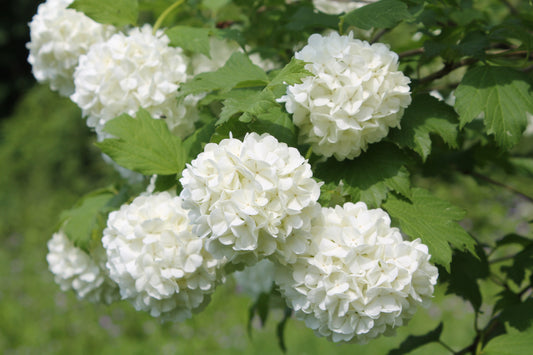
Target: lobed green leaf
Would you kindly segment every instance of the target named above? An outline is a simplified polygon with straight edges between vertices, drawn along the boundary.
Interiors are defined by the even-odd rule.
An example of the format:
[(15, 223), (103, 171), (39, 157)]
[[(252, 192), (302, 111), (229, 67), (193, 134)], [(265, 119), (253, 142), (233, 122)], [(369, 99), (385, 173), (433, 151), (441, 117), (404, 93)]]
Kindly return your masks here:
[(487, 134), (493, 134), (498, 145), (505, 150), (512, 148), (521, 138), (527, 123), (527, 112), (533, 113), (533, 100), (530, 83), (525, 80), (523, 74), (509, 68), (484, 65), (468, 70), (455, 93), (457, 99), (455, 107), (460, 116), (461, 127), (483, 114)]
[(165, 33), (170, 40), (170, 46), (179, 47), (190, 52), (203, 54), (209, 58), (211, 58), (210, 53), (210, 46), (209, 35), (212, 30), (205, 28), (198, 28), (186, 26), (175, 26), (166, 30)]
[(264, 86), (268, 84), (268, 77), (262, 69), (252, 63), (246, 54), (237, 52), (231, 56), (223, 67), (214, 72), (202, 73), (196, 76), (190, 81), (181, 86), (180, 91), (181, 95), (196, 94), (218, 90), (229, 90), (235, 88), (240, 88), (258, 86)]
[(97, 22), (105, 24), (110, 24), (119, 27), (129, 25), (134, 25), (137, 23), (138, 13), (138, 0), (115, 0), (111, 1), (105, 0), (75, 0), (68, 7), (84, 13), (86, 15)]
[(101, 238), (98, 232), (102, 230), (105, 220), (101, 213), (116, 194), (112, 189), (101, 189), (83, 196), (72, 209), (64, 211), (60, 217), (61, 229), (74, 244), (76, 246), (88, 252), (93, 238)]
[(487, 278), (490, 273), (489, 266), (485, 252), (481, 246), (477, 245), (476, 250), (477, 257), (470, 253), (466, 252), (456, 252), (453, 257), (450, 273), (441, 273), (440, 277), (440, 281), (448, 283), (447, 293), (453, 293), (470, 302), (476, 311), (479, 311), (482, 303), (482, 295), (477, 280)]
[(422, 346), (430, 343), (439, 341), (443, 328), (443, 323), (441, 322), (436, 328), (423, 335), (416, 336), (412, 335), (408, 337), (402, 342), (398, 348), (393, 349), (389, 351), (388, 355), (399, 355), (406, 354)]
[(515, 332), (501, 335), (490, 340), (482, 350), (480, 354), (487, 355), (522, 355), (531, 354), (531, 349), (533, 349), (533, 329), (531, 328), (523, 332)]
[(300, 31), (306, 29), (319, 27), (322, 28), (336, 28), (338, 23), (338, 15), (333, 15), (327, 14), (320, 12), (316, 12), (314, 8), (305, 6), (300, 8), (290, 17), (289, 21), (285, 27), (288, 31)]
[(364, 6), (354, 10), (343, 16), (345, 29), (349, 26), (354, 26), (365, 30), (369, 30), (373, 28), (392, 28), (402, 21), (411, 18), (412, 16), (409, 12), (406, 4), (398, 0), (382, 0)]
[(441, 137), (446, 144), (453, 148), (457, 148), (458, 124), (457, 115), (452, 107), (428, 95), (418, 95), (413, 98), (412, 104), (407, 108), (401, 122), (401, 129), (392, 130), (388, 138), (402, 147), (407, 147), (415, 151), (421, 156), (424, 162), (431, 152), (432, 141), (430, 135), (435, 134)]
[(278, 98), (285, 94), (287, 89), (287, 85), (293, 85), (302, 83), (302, 79), (313, 74), (305, 68), (306, 63), (293, 57), (289, 63), (278, 72), (268, 85), (266, 89), (270, 90), (273, 94), (275, 98)]
[(121, 166), (145, 175), (169, 175), (181, 173), (186, 161), (186, 153), (181, 140), (170, 132), (167, 125), (163, 119), (153, 119), (147, 111), (141, 109), (135, 118), (125, 114), (110, 120), (103, 130), (117, 138), (106, 139), (95, 144)]
[(330, 158), (326, 163), (319, 165), (316, 170), (315, 176), (327, 182), (333, 182), (338, 184), (341, 176), (344, 184), (344, 190), (351, 195), (354, 200), (363, 201), (370, 207), (379, 207), (386, 198), (390, 191), (394, 191), (404, 196), (409, 198), (411, 194), (410, 187), (409, 173), (406, 167), (407, 161), (407, 157), (395, 146), (389, 143), (372, 144), (368, 151), (353, 160), (347, 160), (340, 162)]
[(432, 195), (426, 190), (417, 188), (412, 190), (412, 194), (409, 201), (392, 194), (390, 194), (383, 207), (399, 224), (401, 231), (413, 238), (420, 238), (424, 244), (428, 246), (433, 262), (444, 266), (449, 273), (450, 271), (450, 264), (452, 260), (452, 253), (451, 246), (459, 250), (466, 250), (475, 255), (475, 240), (456, 222), (463, 218), (465, 214), (464, 210), (454, 206), (447, 202), (439, 199)]

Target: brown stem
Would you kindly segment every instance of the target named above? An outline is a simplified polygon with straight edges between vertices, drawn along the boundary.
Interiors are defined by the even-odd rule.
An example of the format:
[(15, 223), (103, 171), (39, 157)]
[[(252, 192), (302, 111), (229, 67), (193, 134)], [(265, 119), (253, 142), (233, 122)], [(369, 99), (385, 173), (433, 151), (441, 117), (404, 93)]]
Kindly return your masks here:
[(526, 199), (531, 202), (533, 202), (533, 197), (529, 196), (522, 192), (512, 187), (498, 181), (496, 181), (492, 179), (491, 178), (476, 172), (472, 171), (473, 172), (469, 172), (469, 174), (484, 181), (494, 185), (499, 186), (508, 190)]
[(455, 352), (450, 346), (449, 347), (446, 343), (442, 342), (440, 339), (436, 342), (442, 346), (447, 350), (453, 354), (455, 354)]
[(526, 73), (532, 71), (533, 69), (533, 64), (527, 67), (522, 69), (522, 72)]
[(377, 42), (382, 36), (391, 31), (390, 29), (383, 29), (376, 33), (376, 34), (371, 40), (370, 42), (371, 44)]
[(403, 58), (411, 56), (418, 55), (424, 53), (424, 48), (420, 47), (422, 48), (418, 48), (410, 50), (405, 51), (399, 54), (399, 58)]
[(454, 70), (458, 68), (472, 64), (478, 61), (478, 59), (472, 58), (468, 58), (455, 63), (445, 63), (444, 67), (440, 70), (418, 80), (420, 84), (426, 84), (437, 79), (441, 78), (445, 76)]

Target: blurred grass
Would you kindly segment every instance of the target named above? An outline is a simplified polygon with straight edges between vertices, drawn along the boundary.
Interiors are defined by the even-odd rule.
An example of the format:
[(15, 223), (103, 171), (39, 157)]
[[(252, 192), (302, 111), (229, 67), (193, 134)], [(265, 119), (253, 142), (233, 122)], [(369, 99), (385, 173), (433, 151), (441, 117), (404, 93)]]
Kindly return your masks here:
[[(3, 121), (0, 132), (0, 208), (0, 237), (2, 241), (0, 252), (0, 353), (5, 354), (233, 354), (280, 354), (275, 333), (276, 325), (282, 318), (281, 310), (273, 310), (264, 328), (259, 330), (258, 321), (254, 321), (253, 337), (249, 338), (246, 331), (248, 308), (252, 302), (247, 296), (235, 293), (235, 286), (231, 279), (214, 294), (212, 302), (205, 311), (182, 323), (162, 323), (146, 314), (137, 312), (125, 301), (110, 306), (96, 305), (77, 300), (72, 292), (63, 293), (55, 283), (46, 263), (46, 242), (51, 237), (61, 210), (71, 207), (81, 195), (93, 189), (105, 186), (116, 179), (116, 174), (102, 162), (99, 151), (90, 143), (95, 139), (85, 126), (78, 109), (68, 100), (60, 98), (42, 85), (31, 90), (18, 105), (12, 117)], [(444, 321), (443, 340), (457, 350), (469, 344), (474, 337), (472, 308), (457, 297), (444, 295), (446, 285), (438, 285), (434, 301), (429, 309), (421, 309), (408, 326), (399, 329), (396, 337), (375, 339), (367, 345), (334, 344), (316, 336), (299, 321), (290, 318), (286, 328), (287, 354), (384, 354), (401, 343), (409, 334), (424, 334)], [(492, 190), (479, 193), (477, 185), (466, 183), (468, 193), (459, 187), (448, 198), (460, 203), (468, 201), (468, 205), (483, 203), (483, 210), (487, 212), (487, 200), (495, 195)], [(449, 354), (440, 344), (431, 344), (416, 350), (414, 354)], [(506, 228), (511, 228), (505, 210), (494, 207), (490, 227), (506, 219)], [(476, 227), (487, 222), (480, 212), (470, 216)], [(448, 188), (436, 189), (437, 193), (445, 194)]]

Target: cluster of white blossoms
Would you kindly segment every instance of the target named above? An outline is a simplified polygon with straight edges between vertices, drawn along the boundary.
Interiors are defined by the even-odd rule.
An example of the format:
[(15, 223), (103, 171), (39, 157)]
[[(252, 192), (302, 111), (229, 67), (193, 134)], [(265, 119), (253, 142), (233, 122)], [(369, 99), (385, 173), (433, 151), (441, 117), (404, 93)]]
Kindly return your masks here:
[(313, 6), (320, 11), (327, 14), (338, 15), (343, 13), (347, 13), (351, 11), (374, 2), (378, 0), (374, 0), (320, 0), (313, 0)]
[[(428, 248), (419, 241), (404, 241), (398, 229), (390, 227), (390, 217), (381, 209), (369, 210), (363, 202), (322, 209), (318, 202), (321, 184), (314, 179), (310, 164), (298, 151), (268, 134), (248, 133), (243, 140), (228, 138), (217, 144), (211, 142), (182, 172), (180, 197), (172, 192), (155, 192), (155, 175), (146, 192), (109, 214), (101, 244), (88, 253), (75, 246), (62, 231), (55, 233), (49, 242), (47, 259), (50, 268), (62, 290), (74, 290), (79, 298), (109, 303), (120, 297), (131, 302), (135, 308), (165, 320), (180, 321), (203, 309), (228, 270), (246, 265), (246, 270), (234, 274), (242, 290), (255, 296), (271, 290), (274, 280), (295, 314), (320, 335), (335, 341), (365, 342), (381, 334), (387, 334), (410, 319), (419, 305), (424, 305), (431, 298), (437, 278), (437, 269), (429, 263)], [(170, 40), (162, 30), (154, 31), (150, 25), (119, 32), (111, 26), (102, 25), (67, 7), (74, 0), (46, 0), (30, 24), (29, 60), (38, 81), (45, 82), (77, 104), (100, 140), (112, 137), (103, 130), (108, 121), (122, 114), (134, 116), (142, 107), (156, 119), (164, 119), (173, 135), (184, 138), (193, 132), (198, 118), (197, 102), (206, 94), (179, 96), (179, 86), (195, 75), (220, 69), (234, 53), (243, 51), (236, 42), (211, 37), (209, 58), (199, 53), (187, 58), (182, 49), (169, 46)], [(301, 84), (291, 85), (281, 100), (299, 128), (301, 142), (310, 144), (315, 153), (340, 160), (355, 158), (371, 144), (384, 138), (391, 127), (399, 127), (403, 111), (411, 102), (408, 78), (398, 71), (398, 56), (382, 44), (372, 44), (334, 33), (325, 36), (313, 34), (303, 49), (295, 54), (313, 75), (304, 78)], [(315, 1), (314, 6), (323, 13), (338, 14), (350, 11), (372, 1)], [(266, 71), (278, 66), (252, 54), (251, 61)]]
[(215, 259), (204, 249), (204, 241), (192, 233), (186, 211), (182, 207), (181, 198), (168, 192), (141, 195), (109, 215), (102, 241), (108, 257), (107, 267), (110, 271), (110, 277), (118, 284), (122, 298), (130, 301), (137, 310), (149, 311), (151, 315), (166, 320), (178, 321), (191, 317), (192, 313), (201, 310), (209, 301), (210, 295), (221, 280), (221, 268), (226, 262), (222, 259)]
[(73, 290), (80, 299), (84, 299), (94, 303), (98, 302), (111, 303), (119, 298), (119, 293), (116, 284), (109, 278), (107, 269), (105, 267), (106, 256), (102, 247), (97, 248), (93, 251), (92, 256), (83, 250), (75, 246), (62, 231), (53, 234), (52, 238), (48, 242), (48, 246), (49, 252), (46, 257), (50, 270), (54, 275), (55, 282), (59, 285), (62, 291)]
[(299, 256), (296, 263), (280, 267), (276, 275), (276, 281), (289, 306), (293, 308), (297, 317), (301, 319), (320, 336), (324, 336), (335, 342), (347, 341), (363, 343), (382, 334), (392, 334), (394, 328), (406, 323), (414, 314), (419, 305), (426, 305), (432, 296), (438, 275), (437, 268), (429, 263), (428, 248), (418, 240), (404, 241), (398, 229), (390, 227), (390, 219), (387, 213), (380, 209), (368, 209), (363, 202), (331, 208), (323, 208), (321, 216), (314, 221), (310, 237), (310, 245), (305, 255)]
[(311, 35), (306, 46), (295, 54), (296, 58), (309, 63), (304, 67), (314, 75), (303, 78), (302, 83), (288, 86), (286, 95), (281, 98), (279, 102), (284, 102), (288, 112), (293, 114), (293, 120), (300, 130), (300, 141), (311, 144), (314, 153), (329, 157), (333, 155), (339, 160), (352, 159), (360, 155), (362, 151), (366, 150), (369, 143), (378, 142), (386, 136), (390, 127), (399, 127), (404, 110), (411, 102), (409, 83), (410, 79), (398, 70), (398, 56), (384, 44), (379, 43), (371, 44), (353, 38), (352, 34), (345, 37), (333, 32), (327, 36), (316, 34)]
[(29, 24), (30, 30), (30, 41), (26, 45), (29, 51), (28, 61), (32, 66), (32, 70), (35, 77), (40, 83), (49, 83), (51, 89), (57, 91), (64, 96), (70, 96), (74, 91), (73, 74), (80, 55), (85, 54), (93, 44), (101, 42), (110, 37), (116, 31), (112, 26), (99, 24), (82, 13), (66, 7), (74, 0), (47, 0), (38, 7), (37, 13)]
[(194, 232), (207, 240), (206, 248), (217, 257), (225, 256), (234, 263), (252, 264), (262, 258), (276, 253), (282, 262), (290, 262), (305, 249), (305, 240), (293, 231), (309, 228), (311, 219), (318, 208), (317, 202), (320, 192), (320, 184), (313, 179), (311, 167), (296, 149), (279, 142), (272, 135), (249, 133), (242, 141), (232, 138), (223, 140), (218, 144), (211, 143), (206, 145), (204, 151), (184, 169), (180, 181), (183, 187), (182, 194), (184, 208), (189, 209), (189, 216)]
[(134, 28), (127, 34), (117, 33), (106, 41), (93, 45), (86, 54), (80, 57), (79, 64), (74, 73), (75, 93), (70, 97), (82, 110), (83, 115), (87, 117), (87, 125), (94, 128), (100, 135), (105, 123), (111, 119), (124, 113), (134, 116), (140, 107), (145, 109), (155, 118), (164, 118), (172, 132), (182, 138), (194, 131), (194, 120), (187, 113), (187, 102), (177, 103), (177, 90), (180, 84), (186, 81), (188, 60), (181, 48), (169, 47), (169, 40), (162, 30), (153, 35), (151, 26), (146, 25), (141, 28)]

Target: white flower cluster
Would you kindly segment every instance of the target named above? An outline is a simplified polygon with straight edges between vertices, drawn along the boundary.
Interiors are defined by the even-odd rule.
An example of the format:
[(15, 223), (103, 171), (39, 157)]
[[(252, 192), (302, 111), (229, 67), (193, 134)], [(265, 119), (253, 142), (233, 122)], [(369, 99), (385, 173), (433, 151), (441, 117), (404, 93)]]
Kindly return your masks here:
[(190, 210), (189, 215), (194, 231), (203, 238), (208, 238), (206, 248), (217, 257), (224, 256), (234, 263), (252, 264), (262, 258), (276, 253), (282, 262), (291, 262), (305, 247), (305, 241), (292, 231), (309, 228), (312, 216), (317, 207), (317, 202), (320, 192), (320, 184), (313, 180), (311, 167), (296, 149), (279, 142), (272, 135), (249, 133), (242, 141), (232, 138), (223, 140), (218, 144), (211, 143), (206, 145), (204, 151), (184, 169), (180, 181), (183, 187), (182, 195), (185, 208)]
[[(152, 35), (152, 29), (148, 24), (143, 27), (132, 29), (129, 34), (117, 33), (106, 41), (93, 45), (86, 54), (80, 57), (79, 64), (74, 73), (75, 93), (70, 97), (82, 110), (83, 115), (87, 117), (87, 124), (101, 134), (105, 123), (116, 116), (125, 113), (134, 116), (140, 107), (145, 109), (155, 118), (164, 118), (172, 132), (182, 138), (194, 131), (194, 118), (187, 114), (188, 101), (177, 103), (177, 90), (180, 84), (186, 81), (188, 60), (183, 54), (181, 48), (168, 47), (169, 39), (159, 30), (156, 35)], [(193, 107), (197, 102), (193, 100)]]
[(377, 0), (356, 0), (358, 1), (350, 0), (313, 0), (313, 4), (315, 8), (322, 12), (327, 14), (338, 15), (343, 13), (347, 13), (351, 11), (371, 3), (375, 2)]
[(302, 83), (289, 86), (286, 95), (279, 100), (285, 103), (287, 111), (293, 114), (294, 123), (300, 128), (300, 139), (305, 143), (310, 143), (315, 153), (328, 157), (334, 155), (338, 160), (353, 159), (366, 149), (369, 143), (378, 142), (387, 135), (390, 127), (399, 127), (404, 110), (411, 102), (409, 85), (410, 80), (398, 69), (398, 56), (385, 45), (380, 43), (371, 44), (353, 38), (352, 34), (345, 37), (333, 32), (326, 37), (316, 34), (311, 35), (306, 46), (295, 54), (296, 58), (310, 63), (304, 67), (315, 75), (303, 78)]
[(60, 287), (62, 291), (74, 290), (79, 298), (87, 300), (94, 303), (98, 302), (111, 303), (119, 298), (119, 294), (117, 286), (109, 277), (105, 264), (105, 252), (101, 247), (96, 249), (93, 253), (93, 257), (81, 249), (75, 246), (62, 231), (53, 234), (52, 238), (48, 242), (48, 246), (49, 252), (46, 257), (50, 270), (54, 275), (55, 281)]
[(390, 228), (390, 219), (387, 213), (380, 209), (368, 209), (364, 203), (360, 202), (356, 204), (350, 203), (334, 208), (323, 208), (321, 217), (315, 219), (311, 232), (311, 243), (305, 255), (299, 256), (296, 264), (280, 267), (276, 275), (276, 281), (290, 306), (295, 310), (295, 314), (319, 335), (327, 337), (335, 342), (348, 341), (363, 343), (381, 334), (391, 334), (394, 328), (406, 323), (414, 314), (418, 305), (425, 305), (431, 297), (438, 275), (437, 268), (430, 264), (427, 247), (418, 240), (404, 242), (398, 228)]
[(225, 261), (214, 259), (204, 248), (204, 240), (193, 234), (180, 198), (167, 192), (161, 192), (150, 195), (142, 195), (110, 214), (102, 241), (108, 257), (107, 267), (110, 271), (110, 276), (119, 286), (122, 298), (130, 301), (137, 310), (143, 310), (162, 319), (177, 321), (191, 317), (192, 312), (199, 311), (209, 302), (210, 296), (221, 279), (220, 268)]
[(70, 96), (74, 91), (73, 74), (78, 62), (79, 57), (87, 52), (91, 45), (104, 41), (114, 33), (115, 29), (111, 26), (99, 24), (83, 14), (67, 7), (74, 0), (47, 0), (38, 7), (37, 13), (29, 24), (30, 30), (30, 41), (26, 45), (29, 51), (28, 61), (32, 66), (33, 73), (37, 81), (49, 84), (52, 90), (58, 91), (62, 96)]

